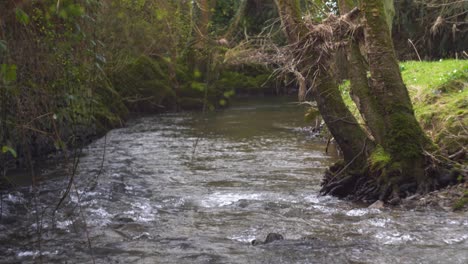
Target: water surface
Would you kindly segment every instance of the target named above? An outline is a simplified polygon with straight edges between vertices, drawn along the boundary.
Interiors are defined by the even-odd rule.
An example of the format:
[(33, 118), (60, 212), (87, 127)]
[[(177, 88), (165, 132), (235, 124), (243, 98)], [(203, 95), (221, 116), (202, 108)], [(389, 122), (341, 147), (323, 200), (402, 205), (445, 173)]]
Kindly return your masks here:
[[(83, 150), (75, 181), (77, 188), (73, 188), (70, 196), (52, 219), (51, 213), (69, 180), (64, 175), (64, 164), (46, 166), (41, 175), (50, 179), (41, 184), (35, 200), (28, 188), (18, 188), (15, 192), (3, 193), (2, 216), (0, 223), (0, 263), (30, 263), (39, 262), (41, 251), (43, 263), (92, 263), (94, 258), (95, 263), (468, 263), (468, 214), (434, 211), (377, 210), (317, 194), (324, 169), (336, 160), (324, 153), (325, 145), (315, 138), (309, 126), (302, 119), (304, 109), (281, 99), (247, 101), (236, 104), (228, 110), (215, 113), (179, 113), (140, 118), (129, 123), (127, 127), (113, 130)], [(264, 239), (269, 232), (281, 233), (285, 240), (259, 246), (249, 245), (253, 239)], [(37, 242), (39, 225), (41, 232), (40, 249)]]

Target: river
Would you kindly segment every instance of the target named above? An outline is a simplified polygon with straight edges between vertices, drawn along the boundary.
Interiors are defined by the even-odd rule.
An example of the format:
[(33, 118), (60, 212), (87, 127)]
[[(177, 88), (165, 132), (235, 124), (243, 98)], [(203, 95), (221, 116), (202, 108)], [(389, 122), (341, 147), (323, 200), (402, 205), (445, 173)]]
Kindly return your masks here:
[[(303, 120), (304, 109), (281, 99), (244, 100), (223, 111), (208, 113), (177, 113), (138, 118), (129, 122), (125, 128), (115, 129), (83, 150), (75, 178), (76, 186), (55, 215), (51, 214), (68, 183), (63, 164), (46, 164), (40, 171), (41, 177), (48, 179), (41, 182), (34, 197), (28, 187), (19, 187), (12, 191), (2, 192), (2, 217), (0, 221), (0, 263), (131, 263), (468, 263), (468, 214), (433, 210), (370, 209), (365, 206), (318, 194), (321, 178), (326, 167), (337, 159), (324, 153), (325, 144), (316, 138)], [(282, 234), (285, 239), (268, 244), (252, 246), (250, 242), (254, 239), (262, 240), (271, 232)], [(38, 229), (41, 237), (38, 244)]]

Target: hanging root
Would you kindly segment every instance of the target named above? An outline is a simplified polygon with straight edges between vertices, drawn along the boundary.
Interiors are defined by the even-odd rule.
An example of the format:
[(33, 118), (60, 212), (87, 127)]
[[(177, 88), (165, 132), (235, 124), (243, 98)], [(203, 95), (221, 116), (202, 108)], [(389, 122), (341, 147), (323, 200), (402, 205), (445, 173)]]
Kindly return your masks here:
[(352, 200), (372, 201), (378, 199), (379, 189), (373, 177), (369, 177), (369, 173), (354, 173), (346, 170), (345, 166), (341, 163), (336, 163), (327, 170), (321, 184), (322, 187), (320, 191), (321, 195), (331, 195)]
[(379, 173), (372, 173), (367, 169), (358, 173), (355, 173), (351, 171), (343, 171), (343, 164), (337, 163), (331, 167), (326, 171), (325, 176), (321, 184), (322, 187), (320, 191), (321, 195), (331, 195), (355, 201), (373, 202), (377, 200), (387, 201), (392, 200), (399, 199), (399, 196), (395, 194), (392, 184), (387, 183), (380, 178), (381, 174)]

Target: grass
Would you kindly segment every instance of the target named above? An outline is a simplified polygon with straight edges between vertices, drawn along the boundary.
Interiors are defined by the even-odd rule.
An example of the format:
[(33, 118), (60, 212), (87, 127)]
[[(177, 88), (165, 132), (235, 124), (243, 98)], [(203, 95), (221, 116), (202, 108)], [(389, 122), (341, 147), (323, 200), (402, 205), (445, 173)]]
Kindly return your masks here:
[(401, 63), (402, 76), (410, 94), (416, 115), (421, 125), (432, 139), (436, 143), (449, 154), (452, 154), (468, 144), (468, 60), (444, 60), (435, 62), (419, 62), (411, 61)]
[(468, 60), (441, 60), (439, 61), (409, 61), (400, 63), (400, 68), (404, 82), (408, 86), (418, 86), (422, 88), (430, 88), (442, 85), (448, 81), (461, 74), (464, 70), (468, 70)]

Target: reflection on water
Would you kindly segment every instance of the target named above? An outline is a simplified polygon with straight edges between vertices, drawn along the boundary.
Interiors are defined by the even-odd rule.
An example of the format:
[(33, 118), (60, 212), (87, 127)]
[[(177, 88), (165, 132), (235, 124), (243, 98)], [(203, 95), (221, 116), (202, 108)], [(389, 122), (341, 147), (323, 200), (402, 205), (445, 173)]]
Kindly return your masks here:
[[(77, 187), (52, 221), (51, 212), (67, 183), (67, 178), (56, 177), (40, 185), (38, 209), (33, 205), (31, 196), (26, 188), (3, 194), (2, 215), (0, 222), (0, 263), (30, 263), (39, 261), (37, 222), (41, 228), (41, 248), (43, 263), (92, 263), (92, 257), (98, 263), (468, 263), (468, 218), (466, 214), (429, 211), (409, 211), (369, 209), (330, 197), (316, 196), (323, 170), (335, 160), (323, 153), (324, 145), (316, 140), (302, 119), (303, 109), (281, 100), (266, 100), (243, 103), (222, 112), (203, 114), (180, 113), (141, 118), (132, 122), (125, 128), (110, 131), (107, 136), (107, 151), (102, 174), (98, 177), (105, 138), (96, 141), (85, 149), (76, 179)], [(250, 240), (264, 239), (269, 232), (281, 233), (286, 240), (258, 246), (250, 246)], [(63, 166), (49, 166), (44, 176), (63, 173)], [(45, 213), (38, 220), (35, 210)], [(89, 250), (86, 233), (93, 246)], [(80, 217), (80, 207), (86, 217)]]

